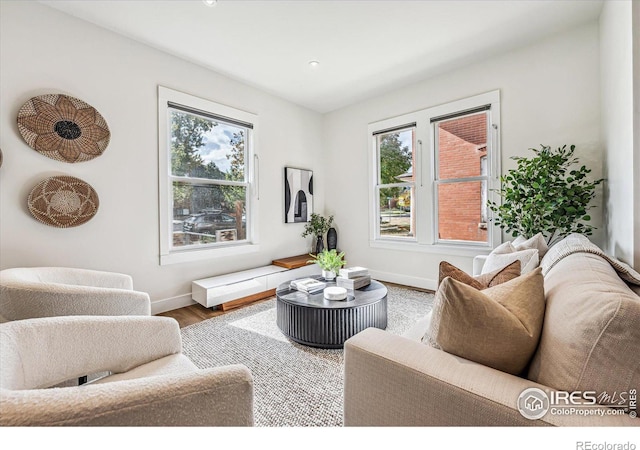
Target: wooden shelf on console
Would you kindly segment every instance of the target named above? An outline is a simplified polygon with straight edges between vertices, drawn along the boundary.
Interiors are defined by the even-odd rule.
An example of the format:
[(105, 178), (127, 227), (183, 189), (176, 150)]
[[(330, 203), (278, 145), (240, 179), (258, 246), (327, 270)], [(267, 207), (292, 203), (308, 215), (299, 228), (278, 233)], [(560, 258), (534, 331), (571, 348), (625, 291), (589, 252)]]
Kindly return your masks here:
[(279, 259), (272, 261), (272, 264), (281, 267), (288, 269), (294, 269), (302, 267), (307, 266), (307, 261), (311, 260), (310, 254), (301, 255)]
[(260, 300), (268, 298), (275, 295), (276, 289), (274, 288), (267, 291), (244, 297), (231, 301), (221, 304), (220, 307), (225, 312), (238, 307)]

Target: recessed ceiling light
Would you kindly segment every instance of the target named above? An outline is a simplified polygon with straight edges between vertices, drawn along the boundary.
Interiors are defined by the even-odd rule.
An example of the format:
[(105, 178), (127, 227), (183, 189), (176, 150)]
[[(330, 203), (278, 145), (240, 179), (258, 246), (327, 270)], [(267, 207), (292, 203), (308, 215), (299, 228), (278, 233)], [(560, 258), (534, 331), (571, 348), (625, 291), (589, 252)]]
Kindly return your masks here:
[(212, 7), (216, 6), (217, 2), (217, 0), (203, 0), (203, 3), (208, 6), (211, 7)]
[(319, 66), (320, 62), (316, 60), (311, 60), (313, 61), (309, 61), (309, 63), (308, 63), (311, 67), (315, 67)]

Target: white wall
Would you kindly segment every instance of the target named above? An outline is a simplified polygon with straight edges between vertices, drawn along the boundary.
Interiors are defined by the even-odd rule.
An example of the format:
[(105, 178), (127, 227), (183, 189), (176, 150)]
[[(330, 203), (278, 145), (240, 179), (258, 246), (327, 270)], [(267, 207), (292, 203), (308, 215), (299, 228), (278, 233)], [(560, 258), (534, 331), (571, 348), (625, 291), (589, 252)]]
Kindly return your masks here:
[[(335, 214), (341, 248), (346, 251), (349, 264), (369, 266), (380, 279), (401, 282), (429, 288), (435, 288), (439, 262), (445, 259), (465, 270), (471, 271), (471, 258), (370, 248), (368, 241), (368, 180), (366, 162), (369, 156), (367, 129), (368, 123), (497, 89), (501, 89), (502, 151), (502, 172), (515, 167), (515, 162), (509, 158), (515, 155), (532, 156), (528, 149), (545, 143), (554, 147), (574, 143), (581, 162), (592, 168), (594, 179), (601, 176), (601, 151), (599, 129), (599, 59), (598, 26), (593, 23), (544, 40), (536, 44), (395, 91), (329, 114), (325, 115), (324, 142), (329, 164), (326, 170), (336, 182), (328, 184), (325, 192), (327, 212)], [(600, 194), (595, 203), (599, 208), (592, 210), (593, 224), (598, 227), (592, 239), (599, 244), (602, 236), (602, 211)]]
[[(318, 186), (323, 186), (321, 116), (255, 89), (34, 2), (1, 2), (0, 21), (0, 136), (4, 162), (0, 170), (0, 267), (39, 266), (65, 266), (124, 272), (133, 276), (135, 288), (150, 293), (154, 313), (190, 302), (191, 280), (270, 263), (271, 259), (305, 253), (311, 248), (311, 240), (300, 238), (303, 224), (284, 224), (283, 167), (287, 165), (312, 169)], [(261, 250), (259, 254), (213, 259), (209, 261), (165, 266), (159, 266), (157, 88), (158, 84), (257, 114), (259, 118), (260, 133), (256, 148), (260, 156), (261, 193), (259, 206)], [(16, 113), (30, 97), (46, 93), (62, 93), (82, 99), (96, 108), (106, 119), (111, 131), (111, 141), (103, 155), (89, 162), (69, 164), (46, 158), (27, 146), (16, 128)], [(100, 197), (100, 207), (96, 216), (86, 224), (70, 229), (58, 229), (41, 224), (31, 217), (26, 206), (28, 193), (36, 183), (49, 176), (64, 174), (78, 177), (92, 185)], [(315, 210), (322, 212), (324, 203), (322, 188), (314, 197)]]
[(638, 156), (634, 157), (633, 144), (633, 84), (632, 43), (632, 5), (630, 1), (605, 1), (600, 18), (601, 94), (602, 111), (601, 118), (602, 135), (605, 158), (604, 166), (606, 182), (605, 187), (606, 208), (605, 206), (606, 228), (605, 250), (610, 254), (629, 264), (634, 264), (634, 209), (640, 208), (637, 204), (640, 199), (634, 196), (634, 158), (637, 165)]

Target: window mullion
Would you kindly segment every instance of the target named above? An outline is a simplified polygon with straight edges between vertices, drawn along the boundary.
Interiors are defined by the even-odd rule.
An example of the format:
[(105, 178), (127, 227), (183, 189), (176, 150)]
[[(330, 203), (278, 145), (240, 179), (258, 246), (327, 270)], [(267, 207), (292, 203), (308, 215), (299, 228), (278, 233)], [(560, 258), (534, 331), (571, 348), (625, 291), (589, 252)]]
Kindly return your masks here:
[(384, 184), (382, 184), (377, 185), (381, 188), (381, 189), (399, 187), (413, 187), (415, 186), (415, 182), (406, 182), (402, 183)]
[(200, 185), (219, 185), (228, 186), (249, 187), (249, 182), (243, 182), (227, 180), (223, 180), (209, 179), (200, 178), (186, 177), (174, 176), (170, 176), (170, 180), (174, 182), (179, 182), (187, 184)]
[(480, 181), (485, 181), (489, 178), (486, 176), (479, 176), (475, 177), (467, 177), (453, 178), (441, 179), (437, 179), (434, 181), (440, 184), (453, 183), (467, 182)]

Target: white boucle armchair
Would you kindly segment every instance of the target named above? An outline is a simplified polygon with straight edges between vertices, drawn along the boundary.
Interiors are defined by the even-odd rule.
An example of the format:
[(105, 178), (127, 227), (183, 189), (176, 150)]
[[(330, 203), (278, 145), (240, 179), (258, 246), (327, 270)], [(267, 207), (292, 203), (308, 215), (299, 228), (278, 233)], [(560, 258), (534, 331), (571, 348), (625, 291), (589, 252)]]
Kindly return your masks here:
[(150, 299), (147, 293), (133, 290), (133, 282), (131, 276), (124, 274), (84, 269), (60, 267), (32, 267), (30, 268), (13, 268), (0, 271), (0, 322), (42, 317), (76, 315), (150, 315)]
[[(0, 324), (0, 426), (253, 426), (253, 383), (251, 373), (245, 366), (235, 365), (199, 370), (181, 351), (181, 336), (177, 322), (172, 318), (148, 316), (68, 316), (22, 320)], [(69, 387), (49, 387), (84, 374), (106, 372), (113, 374), (84, 385)]]

